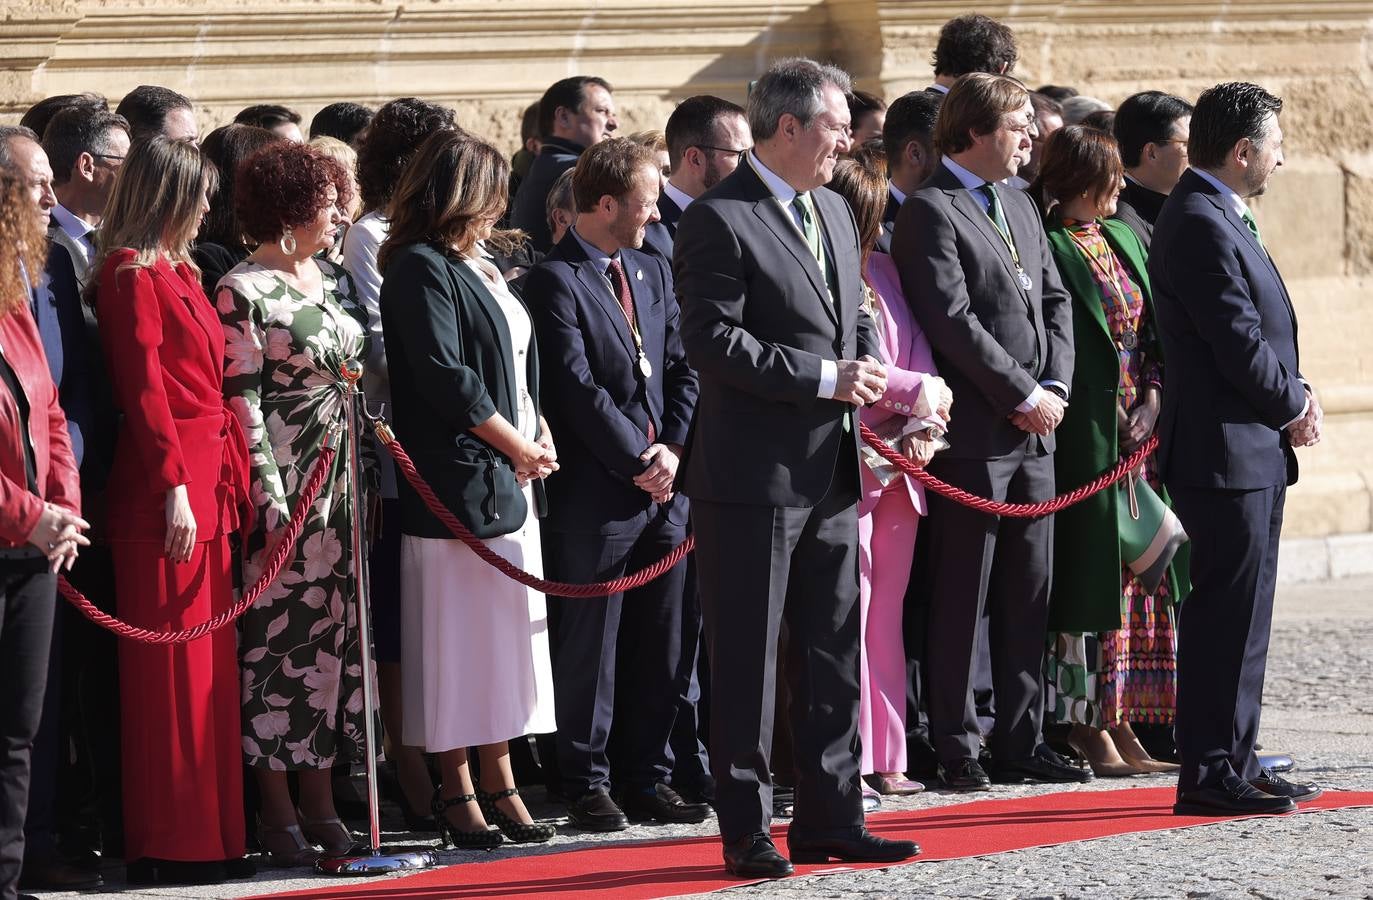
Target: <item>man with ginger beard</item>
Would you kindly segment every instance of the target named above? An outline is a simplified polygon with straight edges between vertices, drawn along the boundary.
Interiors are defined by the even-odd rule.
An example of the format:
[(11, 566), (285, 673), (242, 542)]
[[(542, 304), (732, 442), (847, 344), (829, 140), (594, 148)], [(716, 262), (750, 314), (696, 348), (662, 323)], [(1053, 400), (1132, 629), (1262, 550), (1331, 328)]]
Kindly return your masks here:
[[(571, 181), (578, 219), (543, 262), (530, 271), (525, 287), (541, 350), (541, 388), (551, 429), (558, 429), (561, 473), (547, 480), (549, 512), (542, 524), (549, 577), (575, 583), (611, 580), (657, 561), (686, 538), (688, 507), (673, 485), (697, 396), (697, 380), (686, 363), (678, 331), (678, 311), (668, 267), (658, 255), (642, 251), (645, 227), (656, 220), (660, 175), (652, 152), (628, 139), (612, 139), (590, 146), (579, 159)], [(631, 819), (669, 823), (700, 823), (710, 814), (708, 805), (684, 801), (670, 785), (674, 759), (669, 741), (691, 670), (683, 661), (681, 633), (686, 565), (683, 561), (662, 576), (635, 590), (592, 599), (551, 600), (558, 755), (572, 826), (591, 831), (622, 831)], [(611, 800), (608, 746), (619, 680), (620, 707), (633, 713), (613, 724), (630, 766), (624, 775), (622, 807)]]

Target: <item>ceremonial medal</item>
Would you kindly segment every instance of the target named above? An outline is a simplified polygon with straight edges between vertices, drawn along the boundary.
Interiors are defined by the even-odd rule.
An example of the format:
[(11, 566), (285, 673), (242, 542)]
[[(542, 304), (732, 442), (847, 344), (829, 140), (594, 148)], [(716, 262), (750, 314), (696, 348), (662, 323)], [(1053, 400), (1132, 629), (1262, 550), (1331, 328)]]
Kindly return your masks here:
[(1022, 269), (1018, 269), (1018, 275), (1021, 286), (1028, 292), (1032, 290), (1032, 281), (1029, 275)]
[(653, 369), (651, 364), (647, 357), (640, 352), (638, 359), (638, 368), (645, 378), (651, 378), (653, 373)]
[(1135, 330), (1128, 327), (1122, 330), (1119, 340), (1121, 347), (1127, 351), (1134, 351), (1138, 346), (1138, 337)]
[(642, 270), (636, 270), (636, 280), (643, 281), (643, 275)]

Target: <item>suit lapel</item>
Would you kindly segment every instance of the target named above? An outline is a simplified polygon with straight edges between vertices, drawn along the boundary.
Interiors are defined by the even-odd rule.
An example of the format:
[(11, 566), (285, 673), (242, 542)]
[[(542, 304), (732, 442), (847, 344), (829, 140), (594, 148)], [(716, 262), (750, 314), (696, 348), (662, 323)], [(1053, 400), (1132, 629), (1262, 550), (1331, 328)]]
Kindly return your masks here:
[(841, 273), (855, 273), (861, 278), (860, 261), (855, 254), (856, 247), (846, 242), (836, 242), (838, 230), (849, 214), (840, 198), (823, 189), (812, 192), (816, 207), (819, 214), (823, 247), (832, 270), (836, 294), (833, 303), (827, 304), (841, 330), (841, 334), (847, 333), (849, 311), (856, 317), (861, 298), (850, 296), (854, 283)]
[[(593, 301), (609, 321), (611, 329), (619, 338), (626, 351), (633, 356), (638, 356), (624, 313), (617, 300), (613, 298), (609, 284), (605, 277), (598, 271), (596, 263), (584, 257), (582, 260), (573, 264), (576, 276), (586, 290), (593, 297)], [(633, 275), (626, 271), (627, 276), (632, 279)], [(635, 302), (636, 315), (639, 305)]]
[[(1247, 247), (1251, 253), (1260, 257), (1277, 284), (1294, 327), (1296, 323), (1295, 311), (1284, 281), (1274, 262), (1266, 249), (1259, 246), (1248, 226), (1229, 204), (1227, 198), (1212, 190), (1207, 192), (1210, 199), (1230, 226), (1236, 233), (1241, 245)], [(1210, 189), (1210, 184), (1199, 178)]]
[[(983, 236), (991, 246), (994, 253), (1002, 263), (1009, 277), (1022, 298), (1028, 303), (1028, 297), (1019, 279), (1019, 275), (1012, 257), (1005, 241), (990, 218), (968, 190), (961, 187), (948, 191), (951, 197), (952, 204)], [(1012, 226), (1012, 237), (1016, 238), (1014, 226)], [(1011, 217), (1008, 213), (1007, 220), (1009, 226)], [(1007, 208), (1003, 202), (1003, 211)]]
[[(501, 342), (501, 346), (511, 347), (511, 337), (507, 320), (498, 303), (478, 274), (463, 260), (448, 256), (445, 252), (444, 257), (456, 272), (459, 280), (467, 284), (470, 291), (478, 300), (482, 313), (488, 320), (490, 326)], [(516, 394), (513, 362), (507, 359), (504, 368), (507, 396), (514, 398)]]

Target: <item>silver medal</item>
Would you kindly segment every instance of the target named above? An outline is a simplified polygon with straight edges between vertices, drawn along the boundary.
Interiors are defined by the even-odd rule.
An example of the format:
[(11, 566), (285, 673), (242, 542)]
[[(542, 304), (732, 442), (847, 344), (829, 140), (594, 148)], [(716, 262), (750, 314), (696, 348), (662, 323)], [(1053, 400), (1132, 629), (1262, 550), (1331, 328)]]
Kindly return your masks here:
[(1138, 337), (1136, 331), (1130, 328), (1126, 328), (1122, 330), (1119, 340), (1121, 347), (1128, 351), (1134, 351), (1138, 346)]
[(1030, 276), (1022, 269), (1018, 269), (1018, 275), (1021, 286), (1028, 292), (1032, 290), (1032, 282)]
[(638, 368), (645, 378), (652, 378), (653, 370), (651, 363), (645, 355), (640, 354), (638, 358)]

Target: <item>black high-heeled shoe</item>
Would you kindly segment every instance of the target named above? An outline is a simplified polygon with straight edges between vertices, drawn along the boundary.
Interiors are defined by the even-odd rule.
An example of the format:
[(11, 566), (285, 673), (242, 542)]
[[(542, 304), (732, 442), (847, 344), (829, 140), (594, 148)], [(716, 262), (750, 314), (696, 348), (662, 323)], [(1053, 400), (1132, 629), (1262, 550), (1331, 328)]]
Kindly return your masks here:
[(476, 788), (476, 796), (479, 807), (488, 823), (496, 825), (505, 837), (514, 843), (539, 843), (549, 841), (556, 833), (556, 829), (553, 825), (545, 823), (522, 823), (515, 820), (501, 810), (496, 804), (498, 800), (518, 795), (518, 788), (512, 788), (493, 793), (488, 793)]
[(500, 831), (489, 828), (481, 831), (467, 832), (459, 830), (446, 818), (446, 810), (451, 807), (462, 805), (476, 799), (476, 794), (467, 794), (448, 799), (442, 798), (441, 787), (436, 789), (431, 802), (431, 808), (437, 824), (442, 847), (452, 846), (457, 849), (468, 849), (473, 850), (484, 849), (489, 852), (501, 844), (504, 839)]

